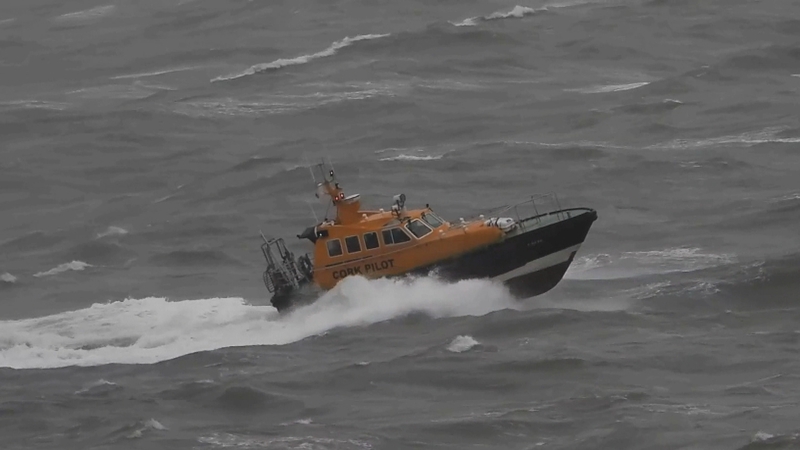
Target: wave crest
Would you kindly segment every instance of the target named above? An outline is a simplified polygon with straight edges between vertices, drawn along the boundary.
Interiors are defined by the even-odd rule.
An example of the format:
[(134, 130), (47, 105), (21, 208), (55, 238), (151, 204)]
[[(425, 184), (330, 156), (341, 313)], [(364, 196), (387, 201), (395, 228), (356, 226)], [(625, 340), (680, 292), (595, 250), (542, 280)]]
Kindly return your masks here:
[(4, 283), (12, 284), (16, 282), (17, 281), (17, 277), (8, 272), (7, 272), (0, 274), (0, 281)]
[(54, 268), (47, 271), (36, 273), (32, 276), (37, 277), (51, 276), (68, 271), (82, 271), (88, 267), (93, 267), (93, 266), (82, 261), (74, 260), (72, 262), (66, 263), (61, 264)]
[(479, 17), (472, 17), (457, 23), (451, 23), (457, 27), (476, 26), (481, 21), (488, 21), (512, 18), (523, 18), (524, 16), (534, 14), (540, 12), (547, 11), (547, 8), (541, 8), (537, 9), (516, 5), (512, 10), (504, 12), (500, 11), (495, 12), (487, 16)]
[(447, 346), (447, 350), (451, 352), (457, 353), (461, 353), (467, 351), (480, 344), (479, 342), (472, 337), (468, 335), (459, 335)]
[(268, 63), (263, 63), (254, 65), (242, 72), (229, 75), (219, 76), (209, 81), (213, 82), (229, 81), (263, 72), (269, 70), (274, 70), (289, 66), (305, 64), (313, 60), (334, 55), (341, 49), (349, 46), (358, 41), (377, 39), (388, 36), (390, 34), (368, 34), (366, 35), (358, 35), (354, 37), (346, 37), (343, 39), (335, 42), (325, 49), (319, 52), (308, 55), (303, 55), (293, 58), (286, 59), (282, 58)]

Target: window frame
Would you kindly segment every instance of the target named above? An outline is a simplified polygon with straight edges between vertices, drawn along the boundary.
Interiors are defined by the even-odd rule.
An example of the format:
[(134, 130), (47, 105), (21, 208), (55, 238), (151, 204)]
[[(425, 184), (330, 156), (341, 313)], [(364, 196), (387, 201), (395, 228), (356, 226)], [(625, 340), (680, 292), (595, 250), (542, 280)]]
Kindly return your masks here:
[[(413, 239), (410, 235), (403, 230), (404, 226), (392, 226), (392, 227), (381, 230), (382, 234), (381, 237), (383, 241), (384, 245), (388, 246), (393, 245), (398, 245), (413, 241)], [(392, 230), (396, 230), (395, 229), (404, 235), (408, 239), (401, 242), (395, 242), (394, 237), (392, 234)], [(385, 237), (385, 232), (389, 232), (389, 234), (392, 238), (392, 242), (387, 244)]]
[[(432, 212), (425, 212), (420, 215), (420, 220), (433, 229), (435, 229), (445, 224), (446, 222), (440, 217)], [(426, 216), (434, 219), (440, 223), (438, 224), (440, 225), (434, 226), (426, 220)]]
[[(379, 248), (380, 248), (381, 244), (377, 232), (373, 231), (369, 232), (363, 233), (362, 238), (364, 242), (365, 246), (364, 244), (365, 251), (373, 250)], [(375, 239), (375, 244), (377, 244), (373, 247), (369, 247), (367, 243), (367, 239), (366, 236), (368, 235), (374, 235)]]
[[(326, 241), (326, 247), (328, 255), (329, 258), (341, 257), (344, 253), (344, 248), (340, 239), (338, 238), (331, 238)], [(337, 242), (339, 249), (339, 253), (335, 255), (331, 255), (331, 249), (330, 245), (333, 241)]]
[[(433, 232), (433, 228), (423, 221), (423, 220), (415, 218), (407, 222), (404, 226), (411, 234), (415, 238), (418, 240), (422, 239), (429, 235)], [(410, 225), (415, 222), (416, 222), (423, 226), (427, 231), (427, 232), (419, 236), (413, 231), (411, 230)]]
[[(359, 253), (362, 251), (361, 240), (360, 240), (358, 235), (350, 235), (352, 236), (347, 236), (344, 238), (345, 244), (344, 248), (346, 249), (348, 254), (352, 254)], [(356, 244), (357, 242), (358, 248), (356, 251), (350, 251), (350, 248), (347, 240), (352, 238), (356, 238), (355, 239)]]

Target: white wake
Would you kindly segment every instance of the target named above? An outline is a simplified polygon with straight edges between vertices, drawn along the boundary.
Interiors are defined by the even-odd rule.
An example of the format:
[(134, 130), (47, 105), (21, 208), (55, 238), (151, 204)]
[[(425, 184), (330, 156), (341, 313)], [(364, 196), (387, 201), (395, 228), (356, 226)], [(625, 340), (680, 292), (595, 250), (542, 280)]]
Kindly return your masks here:
[(88, 308), (43, 317), (0, 322), (0, 367), (25, 368), (50, 368), (74, 365), (87, 366), (115, 363), (149, 364), (196, 352), (234, 346), (287, 344), (337, 328), (368, 325), (417, 312), (425, 313), (433, 317), (478, 316), (502, 309), (515, 307), (515, 303), (504, 287), (486, 281), (470, 280), (449, 284), (427, 277), (410, 281), (382, 279), (370, 280), (359, 277), (349, 277), (314, 303), (281, 316), (272, 306), (252, 306), (241, 298), (216, 298), (175, 301), (154, 297), (95, 304)]

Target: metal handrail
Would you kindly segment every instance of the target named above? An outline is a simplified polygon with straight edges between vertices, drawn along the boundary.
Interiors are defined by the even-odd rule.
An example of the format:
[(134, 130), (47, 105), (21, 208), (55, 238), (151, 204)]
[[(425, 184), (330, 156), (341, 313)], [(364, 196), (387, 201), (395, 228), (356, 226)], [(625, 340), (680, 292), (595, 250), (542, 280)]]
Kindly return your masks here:
[[(265, 285), (270, 292), (274, 292), (280, 286), (276, 286), (270, 274), (279, 272), (285, 281), (295, 288), (299, 288), (300, 284), (300, 279), (294, 258), (292, 253), (287, 249), (283, 240), (279, 238), (267, 240), (262, 233), (262, 238), (264, 242), (261, 246), (262, 251), (267, 262), (267, 266), (263, 276)], [(272, 246), (277, 251), (280, 261), (276, 260), (276, 256), (272, 253)]]
[[(478, 214), (471, 216), (462, 223), (456, 223), (451, 225), (455, 228), (462, 227), (467, 223), (474, 221), (481, 217), (498, 216), (512, 210), (518, 223), (528, 219), (544, 216), (556, 212), (559, 220), (563, 220), (562, 208), (557, 196), (554, 192), (548, 192), (531, 195), (529, 199), (522, 200), (512, 204), (503, 205), (495, 207)], [(537, 201), (545, 198), (551, 198), (555, 204), (555, 208), (544, 213), (538, 212), (542, 202), (537, 205)], [(519, 211), (520, 207), (529, 203), (533, 207), (534, 215), (527, 217), (520, 217)]]

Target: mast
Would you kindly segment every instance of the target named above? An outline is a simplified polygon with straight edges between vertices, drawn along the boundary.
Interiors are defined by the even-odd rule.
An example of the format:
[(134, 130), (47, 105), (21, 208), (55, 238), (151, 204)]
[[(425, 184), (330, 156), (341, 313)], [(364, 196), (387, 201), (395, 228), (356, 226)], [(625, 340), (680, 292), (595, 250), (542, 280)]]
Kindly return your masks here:
[(335, 223), (340, 225), (358, 222), (360, 219), (360, 194), (354, 194), (346, 196), (342, 188), (336, 180), (335, 173), (332, 167), (327, 170), (324, 166), (324, 162), (317, 165), (321, 173), (323, 181), (317, 183), (315, 197), (320, 198), (324, 195), (330, 196), (331, 201), (337, 212)]

